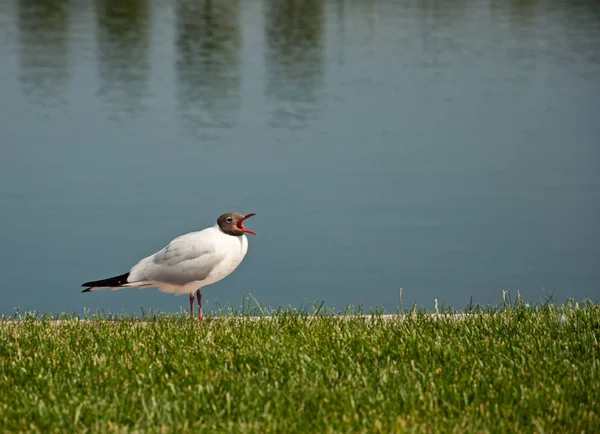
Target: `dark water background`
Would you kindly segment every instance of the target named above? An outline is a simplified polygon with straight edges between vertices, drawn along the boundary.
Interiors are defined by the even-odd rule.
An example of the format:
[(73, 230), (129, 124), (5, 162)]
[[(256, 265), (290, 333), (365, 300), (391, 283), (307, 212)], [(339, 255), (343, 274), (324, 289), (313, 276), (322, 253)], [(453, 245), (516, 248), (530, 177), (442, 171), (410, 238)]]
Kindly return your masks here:
[(225, 211), (259, 214), (247, 224), (260, 235), (250, 239), (249, 255), (233, 275), (203, 291), (209, 310), (218, 302), (240, 307), (243, 295), (250, 293), (265, 305), (302, 307), (317, 301), (342, 310), (348, 304), (397, 309), (399, 288), (403, 287), (405, 307), (414, 301), (431, 309), (434, 299), (461, 309), (469, 303), (499, 303), (503, 288), (534, 302), (552, 293), (561, 302), (567, 297), (599, 299), (600, 287), (600, 3), (592, 1), (509, 0), (333, 1), (305, 0), (191, 1), (97, 0), (0, 0), (0, 314), (29, 310), (57, 313), (100, 309), (140, 313), (140, 307), (174, 311), (187, 307), (187, 300), (150, 289), (80, 294), (79, 283), (124, 272), (140, 258), (159, 249), (175, 236), (211, 225)]

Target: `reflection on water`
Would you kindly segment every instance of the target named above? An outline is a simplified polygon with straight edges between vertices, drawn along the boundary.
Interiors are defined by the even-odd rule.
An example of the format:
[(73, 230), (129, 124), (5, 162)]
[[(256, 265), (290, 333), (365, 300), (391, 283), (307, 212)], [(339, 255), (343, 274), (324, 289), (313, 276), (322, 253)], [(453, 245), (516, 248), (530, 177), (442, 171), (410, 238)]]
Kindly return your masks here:
[(275, 106), (272, 122), (273, 126), (293, 127), (298, 124), (302, 125), (305, 119), (317, 115), (318, 92), (323, 84), (325, 44), (324, 0), (266, 0), (265, 5), (266, 16), (265, 25), (267, 47), (266, 62), (267, 97)]
[(176, 21), (176, 39), (177, 59), (176, 64), (179, 110), (193, 128), (201, 128), (205, 126), (230, 127), (235, 123), (239, 106), (240, 76), (240, 59), (241, 39), (239, 25), (239, 0), (214, 1), (210, 0), (177, 0)]
[(149, 54), (151, 49), (150, 42), (151, 25), (149, 0), (95, 0), (97, 25), (97, 58), (100, 81), (99, 94), (108, 104), (110, 109), (120, 113), (127, 113), (133, 115), (144, 109), (143, 99), (148, 93), (147, 83), (150, 70)]
[(68, 2), (60, 0), (19, 0), (17, 4), (19, 39), (19, 47), (18, 51), (20, 67), (20, 79), (24, 92), (32, 101), (44, 106), (64, 105), (63, 93), (66, 89), (71, 76), (71, 70), (69, 66), (69, 43), (68, 39), (69, 25), (69, 17), (67, 11)]
[(442, 0), (426, 0), (413, 10), (419, 23), (422, 42), (422, 49), (429, 55), (424, 60), (424, 64), (430, 68), (443, 68), (447, 66), (448, 58), (447, 53), (458, 53), (462, 48), (463, 38), (461, 37), (465, 31), (464, 23), (468, 21), (468, 2), (464, 0), (453, 1), (452, 3)]
[[(541, 0), (512, 0), (508, 2), (510, 15), (511, 15), (511, 25), (525, 29), (532, 30), (536, 16), (538, 13), (538, 9), (542, 4)], [(495, 12), (500, 11), (502, 6), (498, 0), (491, 0), (492, 3), (490, 9), (492, 14)]]
[[(583, 0), (409, 0), (398, 2), (371, 0), (49, 0), (0, 0), (0, 120), (0, 262), (7, 291), (0, 293), (0, 315), (15, 306), (59, 312), (104, 306), (107, 311), (135, 311), (141, 306), (176, 311), (185, 300), (148, 291), (107, 293), (77, 298), (79, 282), (118, 272), (180, 232), (205, 227), (224, 209), (258, 213), (255, 229), (261, 236), (250, 240), (250, 254), (237, 272), (207, 292), (207, 301), (235, 302), (247, 291), (266, 304), (301, 306), (318, 299), (342, 309), (347, 303), (396, 308), (398, 287), (412, 301), (429, 306), (435, 297), (460, 309), (473, 297), (475, 303), (497, 303), (502, 289), (518, 290), (530, 302), (553, 292), (559, 297), (598, 297), (600, 242), (600, 129), (596, 114), (600, 112), (600, 3)], [(32, 271), (24, 281), (22, 269)]]

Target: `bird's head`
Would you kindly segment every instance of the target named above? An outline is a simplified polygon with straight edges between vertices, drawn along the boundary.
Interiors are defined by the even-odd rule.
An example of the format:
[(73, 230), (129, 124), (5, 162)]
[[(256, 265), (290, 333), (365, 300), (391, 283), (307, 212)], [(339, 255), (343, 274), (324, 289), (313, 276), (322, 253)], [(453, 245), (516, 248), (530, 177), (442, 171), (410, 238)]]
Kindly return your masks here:
[(245, 228), (243, 224), (244, 221), (249, 218), (256, 215), (254, 213), (243, 215), (238, 213), (230, 212), (222, 215), (218, 218), (217, 223), (219, 227), (224, 233), (235, 236), (239, 236), (245, 233), (249, 233), (254, 235), (258, 235), (255, 232)]

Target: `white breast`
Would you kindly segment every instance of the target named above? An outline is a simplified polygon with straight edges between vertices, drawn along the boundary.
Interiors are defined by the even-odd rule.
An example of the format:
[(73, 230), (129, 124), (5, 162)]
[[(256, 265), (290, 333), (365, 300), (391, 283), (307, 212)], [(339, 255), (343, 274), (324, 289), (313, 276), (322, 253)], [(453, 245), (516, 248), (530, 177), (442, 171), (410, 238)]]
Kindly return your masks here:
[(193, 282), (200, 283), (204, 286), (217, 282), (233, 272), (239, 266), (246, 254), (248, 249), (248, 241), (245, 235), (237, 236), (226, 235), (217, 228), (216, 241), (217, 251), (220, 252), (219, 256), (223, 255), (223, 259), (214, 266), (207, 277), (201, 282)]

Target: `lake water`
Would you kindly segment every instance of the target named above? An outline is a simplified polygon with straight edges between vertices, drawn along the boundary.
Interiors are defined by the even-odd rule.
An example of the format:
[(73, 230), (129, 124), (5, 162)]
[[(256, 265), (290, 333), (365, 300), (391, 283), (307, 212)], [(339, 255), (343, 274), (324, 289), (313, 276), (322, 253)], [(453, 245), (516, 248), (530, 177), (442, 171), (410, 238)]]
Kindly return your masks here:
[(0, 311), (81, 312), (85, 309), (140, 313), (140, 307), (173, 312), (188, 308), (187, 298), (160, 293), (155, 289), (80, 294), (80, 283), (125, 272), (139, 259), (157, 250), (177, 235), (210, 226), (222, 212), (258, 213), (246, 226), (257, 231), (244, 262), (230, 277), (204, 289), (205, 306), (241, 306), (244, 293), (271, 307), (304, 307), (321, 302), (341, 310), (350, 304), (396, 311), (401, 286), (405, 309), (414, 302), (431, 310), (435, 300), (462, 309), (470, 302), (499, 304), (504, 288), (534, 303), (552, 293), (558, 301), (600, 297), (600, 3), (591, 1), (509, 0), (334, 1), (304, 0), (176, 0), (151, 2), (143, 0), (0, 0)]

